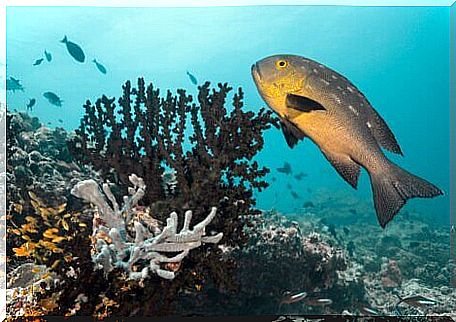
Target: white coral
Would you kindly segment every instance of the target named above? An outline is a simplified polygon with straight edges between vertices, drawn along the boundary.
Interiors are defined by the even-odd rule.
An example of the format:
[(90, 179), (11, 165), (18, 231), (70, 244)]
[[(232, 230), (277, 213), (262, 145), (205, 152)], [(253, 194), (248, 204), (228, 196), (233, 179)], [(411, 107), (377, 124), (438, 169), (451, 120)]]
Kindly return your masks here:
[[(97, 207), (102, 224), (98, 222), (96, 217), (94, 221), (93, 234), (96, 240), (95, 244), (96, 252), (93, 256), (94, 261), (106, 274), (116, 267), (121, 267), (129, 274), (130, 279), (145, 279), (151, 272), (165, 279), (173, 279), (175, 276), (174, 272), (161, 268), (161, 263), (180, 263), (190, 250), (198, 247), (205, 243), (218, 243), (224, 235), (221, 233), (211, 236), (205, 236), (205, 228), (215, 217), (217, 209), (213, 207), (205, 219), (190, 229), (190, 223), (192, 216), (191, 210), (185, 213), (183, 228), (177, 233), (178, 221), (178, 216), (176, 212), (171, 213), (163, 230), (155, 234), (138, 221), (133, 221), (135, 234), (134, 238), (127, 235), (126, 228), (132, 217), (133, 211), (138, 202), (144, 195), (146, 187), (142, 179), (133, 174), (129, 178), (134, 187), (129, 188), (129, 196), (123, 197), (124, 205), (120, 208), (108, 184), (102, 184), (103, 194), (94, 180), (88, 180), (82, 181), (75, 185), (70, 193), (93, 204)], [(146, 261), (149, 265), (144, 265), (140, 271), (133, 270), (140, 260)], [(168, 252), (179, 253), (171, 258), (162, 254)], [(110, 241), (108, 241), (100, 236), (109, 236)]]

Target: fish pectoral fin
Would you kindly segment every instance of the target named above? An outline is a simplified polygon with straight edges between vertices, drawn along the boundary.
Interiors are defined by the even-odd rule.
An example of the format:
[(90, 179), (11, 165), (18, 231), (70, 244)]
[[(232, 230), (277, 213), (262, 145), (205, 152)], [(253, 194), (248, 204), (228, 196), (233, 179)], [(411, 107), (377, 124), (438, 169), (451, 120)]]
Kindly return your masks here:
[(304, 139), (306, 136), (299, 128), (288, 120), (286, 119), (281, 119), (280, 123), (286, 141), (289, 147), (292, 148), (299, 142), (297, 141)]
[(326, 108), (319, 103), (309, 98), (303, 96), (292, 94), (287, 94), (286, 99), (286, 106), (289, 108), (300, 111), (301, 112), (306, 112), (306, 113), (318, 110), (326, 110)]
[(348, 155), (325, 153), (324, 154), (327, 159), (331, 164), (347, 183), (348, 183), (355, 189), (357, 189), (357, 185), (360, 172), (360, 165), (353, 161)]

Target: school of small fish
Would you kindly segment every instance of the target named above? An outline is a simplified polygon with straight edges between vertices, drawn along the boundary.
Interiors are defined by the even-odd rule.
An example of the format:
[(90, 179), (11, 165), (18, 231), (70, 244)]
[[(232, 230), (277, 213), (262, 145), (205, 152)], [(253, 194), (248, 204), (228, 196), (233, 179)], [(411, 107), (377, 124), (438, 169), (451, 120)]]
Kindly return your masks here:
[[(68, 53), (73, 59), (75, 61), (79, 63), (85, 63), (86, 59), (86, 55), (80, 45), (72, 41), (65, 35), (64, 38), (59, 42), (64, 44)], [(24, 91), (24, 88), (19, 80), (11, 76), (6, 81), (6, 89), (13, 92), (20, 91)], [(49, 103), (55, 106), (61, 107), (63, 100), (55, 93), (51, 91), (43, 92), (43, 97), (46, 98)], [(32, 65), (37, 66), (41, 65), (45, 61), (49, 63), (54, 59), (51, 53), (45, 49), (44, 52), (44, 57), (42, 57), (35, 59)], [(92, 61), (99, 72), (105, 75), (107, 74), (107, 68), (94, 57)], [(30, 112), (37, 102), (35, 98), (31, 98), (26, 105), (26, 110)], [(198, 83), (197, 78), (193, 74), (186, 70), (186, 74), (193, 85), (197, 85)]]

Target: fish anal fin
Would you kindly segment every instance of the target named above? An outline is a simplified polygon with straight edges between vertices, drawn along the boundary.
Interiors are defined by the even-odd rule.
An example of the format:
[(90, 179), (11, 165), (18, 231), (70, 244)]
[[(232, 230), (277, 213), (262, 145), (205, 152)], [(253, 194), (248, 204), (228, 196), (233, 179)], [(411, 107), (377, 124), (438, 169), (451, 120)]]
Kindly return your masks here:
[(289, 108), (303, 112), (308, 113), (313, 111), (322, 110), (326, 110), (324, 106), (323, 106), (319, 103), (307, 97), (302, 96), (293, 94), (287, 94), (286, 99), (286, 106)]
[(295, 125), (288, 120), (286, 119), (281, 119), (280, 124), (286, 141), (289, 147), (292, 148), (298, 143), (298, 141), (303, 139), (306, 137), (304, 133)]
[(401, 155), (403, 155), (402, 151), (394, 135), (391, 130), (383, 119), (373, 107), (370, 114), (368, 118), (371, 131), (378, 144), (383, 148), (391, 152)]
[(351, 159), (349, 156), (341, 154), (325, 153), (324, 154), (327, 159), (336, 170), (346, 182), (350, 184), (354, 189), (357, 189), (357, 185), (360, 172), (360, 165)]

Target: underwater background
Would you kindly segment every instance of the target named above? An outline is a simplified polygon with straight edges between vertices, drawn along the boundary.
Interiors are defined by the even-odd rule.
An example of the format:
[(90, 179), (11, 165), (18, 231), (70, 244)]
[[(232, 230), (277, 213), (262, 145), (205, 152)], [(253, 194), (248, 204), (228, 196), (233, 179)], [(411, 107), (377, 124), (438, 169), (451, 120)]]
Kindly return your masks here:
[[(186, 312), (205, 314), (342, 313), (346, 311), (370, 314), (443, 314), (456, 312), (456, 290), (448, 287), (455, 268), (450, 259), (449, 235), (450, 197), (450, 7), (268, 6), (242, 7), (171, 8), (47, 7), (7, 7), (7, 88), (8, 128), (13, 134), (8, 142), (10, 199), (11, 222), (17, 221), (9, 242), (13, 285), (25, 285), (19, 269), (60, 274), (66, 284), (60, 285), (60, 299), (54, 298), (53, 288), (45, 290), (52, 296), (39, 303), (47, 314), (92, 314), (101, 318), (112, 314), (172, 314)], [(93, 214), (70, 196), (70, 190), (79, 181), (92, 175), (100, 183), (100, 174), (74, 163), (80, 156), (67, 157), (66, 141), (86, 116), (84, 127), (90, 131), (87, 118), (90, 113), (83, 106), (88, 99), (93, 103), (102, 96), (121, 98), (121, 87), (129, 79), (135, 88), (139, 77), (159, 88), (162, 97), (169, 88), (173, 93), (182, 88), (194, 97), (204, 94), (204, 82), (209, 81), (213, 87), (226, 82), (234, 88), (226, 100), (228, 106), (239, 86), (244, 90), (243, 111), (255, 111), (265, 145), (252, 153), (259, 166), (271, 169), (265, 178), (269, 185), (266, 189), (255, 190), (252, 198), (241, 188), (233, 208), (222, 209), (223, 217), (214, 221), (213, 227), (234, 239), (223, 238), (218, 247), (203, 248), (171, 268), (177, 277), (168, 285), (155, 275), (145, 284), (124, 284), (124, 275), (117, 272), (108, 276), (93, 268), (88, 237)], [(265, 106), (250, 75), (251, 64), (272, 54), (295, 54), (313, 59), (343, 74), (358, 87), (391, 128), (404, 153), (403, 157), (384, 152), (388, 158), (406, 170), (431, 182), (444, 191), (444, 195), (430, 199), (411, 199), (383, 231), (377, 221), (368, 174), (363, 170), (357, 190), (353, 190), (333, 169), (315, 144), (306, 139), (290, 150), (279, 128), (264, 126), (270, 119), (258, 117)], [(79, 259), (79, 285), (68, 273), (76, 263), (53, 254), (38, 257), (19, 245), (31, 235), (44, 236), (53, 222), (38, 222), (26, 214), (36, 210), (35, 216), (62, 215), (68, 201), (67, 213), (55, 225), (72, 239), (65, 249)], [(247, 213), (246, 225), (238, 223), (237, 202), (243, 194), (257, 203)], [(94, 285), (88, 301), (70, 291), (72, 286), (82, 289)], [(23, 305), (31, 299), (13, 295), (12, 312)], [(138, 206), (139, 211), (166, 214), (155, 205)], [(140, 294), (127, 301), (118, 289), (128, 289), (125, 294)], [(240, 280), (241, 289), (232, 288), (230, 277)], [(201, 219), (205, 209), (195, 209), (194, 221)], [(163, 289), (165, 300), (155, 307), (147, 305), (161, 299)], [(305, 292), (305, 304), (291, 294), (301, 295)], [(108, 298), (126, 305), (115, 308)], [(76, 47), (83, 49), (85, 60), (80, 63), (81, 54)], [(36, 117), (48, 130), (41, 127), (30, 116)], [(42, 201), (40, 194), (53, 197)], [(32, 257), (35, 264), (25, 269)], [(21, 175), (33, 172), (33, 179)], [(62, 238), (49, 233), (46, 238)], [(102, 297), (103, 306), (94, 305)], [(263, 210), (263, 219), (255, 210)], [(38, 164), (44, 169), (31, 169)], [(191, 146), (186, 137), (184, 145)], [(190, 207), (184, 202), (181, 209)]]
[[(293, 53), (314, 59), (345, 75), (363, 92), (393, 130), (404, 152), (404, 158), (388, 155), (391, 159), (409, 171), (429, 180), (446, 192), (445, 196), (429, 200), (411, 200), (404, 209), (417, 209), (434, 223), (449, 224), (449, 11), (448, 7), (410, 7), (260, 6), (255, 7), (181, 8), (9, 7), (7, 14), (7, 77), (12, 76), (22, 81), (25, 91), (8, 92), (8, 105), (24, 111), (30, 98), (37, 99), (32, 114), (39, 117), (41, 121), (70, 130), (76, 128), (84, 111), (82, 106), (87, 99), (93, 99), (103, 94), (116, 96), (120, 84), (126, 80), (142, 77), (160, 88), (185, 88), (193, 95), (197, 90), (186, 74), (188, 70), (201, 82), (225, 82), (244, 89), (246, 107), (255, 111), (265, 106), (251, 78), (250, 66), (260, 58), (277, 53)], [(371, 202), (370, 184), (366, 172), (361, 176), (358, 191), (354, 192), (335, 172), (315, 145), (306, 140), (290, 150), (279, 130), (267, 131), (265, 147), (258, 157), (260, 163), (272, 169), (269, 180), (276, 176), (277, 181), (257, 196), (259, 209), (273, 208), (286, 213), (295, 211), (316, 192), (352, 194)], [(82, 64), (74, 60), (60, 41), (65, 35), (83, 48), (88, 59)], [(275, 171), (287, 161), (295, 173), (303, 172), (308, 175), (300, 181)], [(61, 107), (51, 105), (42, 94), (48, 91), (56, 93), (64, 101)], [(44, 49), (53, 54), (52, 62), (33, 66), (34, 61), (44, 55)], [(100, 73), (91, 59), (96, 59), (106, 67), (107, 74)], [(288, 183), (300, 198), (293, 199)]]

